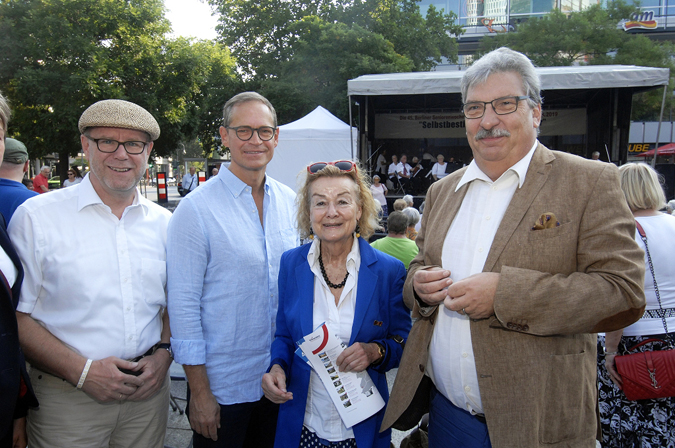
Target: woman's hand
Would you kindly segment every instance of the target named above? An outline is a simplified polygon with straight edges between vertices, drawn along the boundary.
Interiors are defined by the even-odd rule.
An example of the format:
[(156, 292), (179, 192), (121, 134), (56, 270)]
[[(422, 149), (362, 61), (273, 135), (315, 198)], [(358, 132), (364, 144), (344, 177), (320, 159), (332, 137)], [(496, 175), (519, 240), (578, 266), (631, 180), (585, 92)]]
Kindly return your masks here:
[(608, 372), (613, 383), (620, 389), (622, 389), (622, 379), (617, 370), (616, 369), (615, 360), (616, 354), (609, 354), (605, 356), (605, 365)]
[(284, 370), (276, 363), (270, 370), (270, 372), (263, 375), (262, 382), (262, 387), (266, 398), (276, 404), (281, 404), (293, 399), (293, 393), (286, 391), (286, 376)]
[(360, 372), (367, 369), (371, 364), (380, 358), (379, 349), (375, 343), (363, 343), (357, 342), (343, 351), (336, 361), (338, 369), (342, 372)]

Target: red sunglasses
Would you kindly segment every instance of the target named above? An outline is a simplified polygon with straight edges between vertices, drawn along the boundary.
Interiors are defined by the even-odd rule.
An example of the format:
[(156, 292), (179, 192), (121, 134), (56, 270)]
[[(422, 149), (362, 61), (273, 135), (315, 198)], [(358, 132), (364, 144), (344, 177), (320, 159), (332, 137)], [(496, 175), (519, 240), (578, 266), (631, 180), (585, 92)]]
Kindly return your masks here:
[(351, 172), (352, 170), (356, 170), (356, 164), (352, 161), (342, 160), (344, 161), (328, 162), (319, 162), (311, 164), (307, 168), (308, 173), (313, 174), (317, 173), (329, 165), (334, 166), (343, 172)]

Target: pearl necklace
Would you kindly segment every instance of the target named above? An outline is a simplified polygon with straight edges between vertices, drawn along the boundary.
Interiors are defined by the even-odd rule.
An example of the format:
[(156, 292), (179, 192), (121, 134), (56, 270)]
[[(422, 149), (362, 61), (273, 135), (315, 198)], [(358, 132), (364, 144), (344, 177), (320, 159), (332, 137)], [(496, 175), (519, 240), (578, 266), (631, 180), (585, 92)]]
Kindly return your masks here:
[(344, 287), (346, 283), (347, 279), (349, 275), (349, 271), (345, 276), (345, 277), (341, 283), (337, 284), (332, 283), (328, 277), (322, 260), (322, 256), (320, 255), (319, 259), (321, 272), (324, 279), (326, 283), (330, 288), (335, 289), (339, 289)]

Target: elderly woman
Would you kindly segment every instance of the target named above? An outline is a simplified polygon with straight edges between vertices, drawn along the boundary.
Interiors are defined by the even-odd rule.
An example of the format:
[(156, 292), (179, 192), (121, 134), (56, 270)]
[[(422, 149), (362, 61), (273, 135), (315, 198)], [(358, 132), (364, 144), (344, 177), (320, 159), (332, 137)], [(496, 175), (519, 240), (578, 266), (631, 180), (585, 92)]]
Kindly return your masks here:
[(382, 185), (380, 176), (376, 174), (373, 177), (373, 183), (370, 187), (370, 190), (374, 198), (380, 203), (384, 217), (388, 217), (388, 209), (386, 197), (388, 190), (386, 186), (383, 183)]
[[(643, 340), (654, 337), (664, 339), (670, 338), (675, 344), (675, 283), (675, 217), (657, 211), (665, 206), (665, 197), (656, 172), (649, 166), (643, 163), (630, 163), (619, 167), (621, 187), (638, 224), (643, 228), (647, 239), (647, 248), (640, 234), (636, 231), (636, 240), (645, 251), (645, 261), (646, 267), (644, 289), (647, 304), (645, 313), (639, 321), (621, 330), (607, 333), (605, 337), (603, 363), (602, 338), (600, 338), (598, 375), (600, 415), (603, 435), (602, 447), (675, 447), (675, 397), (635, 401), (628, 400), (622, 392), (622, 379), (616, 370), (615, 357)], [(637, 350), (659, 350), (659, 344), (649, 344)], [(659, 317), (661, 307), (665, 312), (665, 316)]]
[(421, 217), (419, 211), (412, 207), (408, 207), (402, 210), (408, 219), (407, 225), (406, 236), (409, 239), (415, 241), (419, 232), (416, 229), (417, 224), (420, 222)]
[(398, 366), (411, 324), (409, 312), (402, 301), (402, 289), (406, 273), (402, 262), (370, 247), (366, 241), (378, 225), (376, 205), (361, 170), (351, 161), (310, 164), (305, 183), (298, 195), (298, 225), (302, 238), (313, 237), (312, 243), (289, 251), (282, 256), (279, 278), (279, 303), (276, 338), (272, 345), (271, 368), (263, 377), (262, 385), (266, 398), (280, 405), (275, 447), (332, 447), (389, 448), (391, 431), (379, 432), (384, 409), (351, 427), (345, 426), (319, 377), (306, 362), (293, 353), (297, 348), (296, 342), (325, 322), (347, 347), (335, 362), (340, 372), (367, 371), (386, 403), (388, 396), (385, 372)]

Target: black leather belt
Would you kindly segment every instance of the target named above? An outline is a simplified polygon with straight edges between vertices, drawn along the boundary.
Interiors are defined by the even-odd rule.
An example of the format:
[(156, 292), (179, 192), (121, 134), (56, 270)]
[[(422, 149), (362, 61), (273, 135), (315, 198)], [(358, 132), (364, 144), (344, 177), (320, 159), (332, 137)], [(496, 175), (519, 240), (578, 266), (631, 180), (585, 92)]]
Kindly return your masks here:
[(149, 356), (153, 354), (157, 346), (153, 346), (147, 351), (143, 354), (135, 358), (128, 360), (131, 362), (137, 362), (141, 360), (143, 358), (147, 356)]

